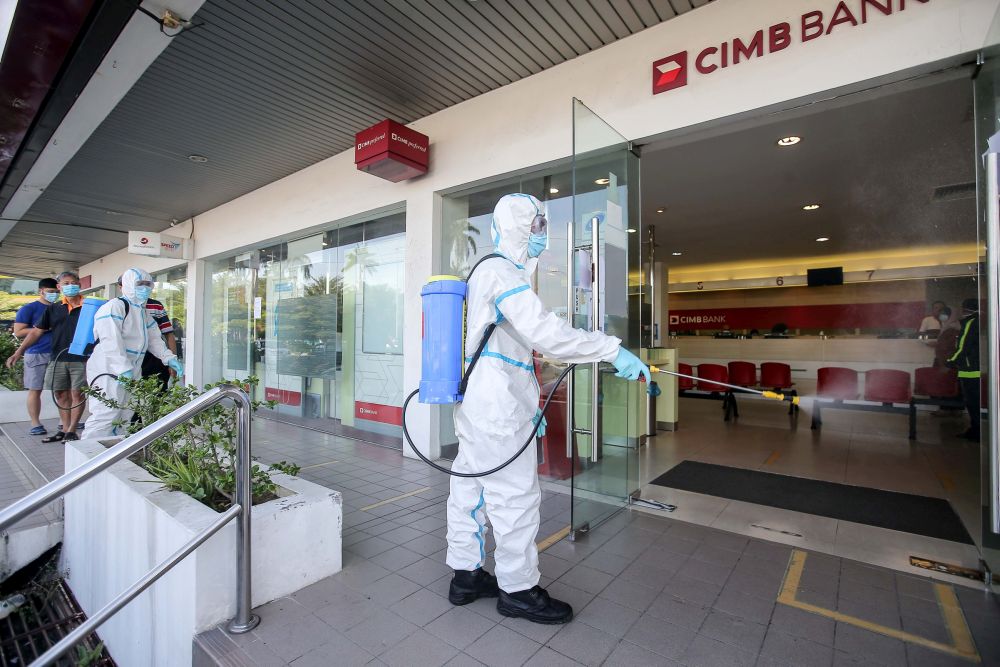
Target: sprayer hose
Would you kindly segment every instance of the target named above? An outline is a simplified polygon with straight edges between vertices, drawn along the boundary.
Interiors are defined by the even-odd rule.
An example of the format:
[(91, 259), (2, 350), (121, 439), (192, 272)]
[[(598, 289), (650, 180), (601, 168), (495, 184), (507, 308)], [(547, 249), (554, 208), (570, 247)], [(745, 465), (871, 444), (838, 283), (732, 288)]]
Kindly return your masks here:
[[(472, 478), (488, 476), (508, 466), (520, 456), (534, 441), (542, 419), (538, 418), (528, 438), (523, 445), (510, 459), (487, 471), (475, 473), (464, 473), (454, 471), (434, 463), (416, 448), (410, 436), (406, 422), (406, 412), (411, 399), (418, 394), (420, 390), (415, 390), (408, 395), (403, 404), (402, 411), (402, 426), (404, 438), (416, 455), (428, 465), (442, 472), (455, 477)], [(544, 416), (554, 396), (556, 389), (577, 365), (571, 364), (558, 377), (542, 407), (540, 418)]]

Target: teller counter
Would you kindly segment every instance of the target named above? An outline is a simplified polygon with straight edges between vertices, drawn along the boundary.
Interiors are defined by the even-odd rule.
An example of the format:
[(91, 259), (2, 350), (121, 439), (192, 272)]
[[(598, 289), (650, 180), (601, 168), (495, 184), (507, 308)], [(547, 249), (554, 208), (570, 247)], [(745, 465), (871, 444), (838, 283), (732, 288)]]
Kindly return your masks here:
[(726, 364), (731, 361), (749, 361), (759, 366), (762, 362), (781, 362), (789, 365), (800, 394), (809, 393), (815, 389), (817, 370), (822, 367), (835, 366), (850, 368), (859, 372), (861, 383), (865, 371), (878, 368), (902, 370), (912, 374), (918, 368), (933, 365), (935, 340), (884, 339), (857, 337), (832, 338), (802, 337), (783, 339), (716, 339), (708, 337), (693, 336), (672, 338), (670, 346), (676, 350), (677, 361), (695, 366), (704, 363)]

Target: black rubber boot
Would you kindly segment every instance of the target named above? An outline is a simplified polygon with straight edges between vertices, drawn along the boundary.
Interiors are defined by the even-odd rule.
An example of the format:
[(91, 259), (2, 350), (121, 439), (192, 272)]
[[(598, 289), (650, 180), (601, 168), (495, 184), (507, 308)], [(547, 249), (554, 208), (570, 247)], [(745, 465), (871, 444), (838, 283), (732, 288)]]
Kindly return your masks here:
[(456, 570), (449, 588), (449, 601), (454, 605), (463, 605), (471, 603), (480, 598), (497, 597), (499, 590), (496, 578), (481, 568), (472, 571), (462, 570)]
[(544, 624), (565, 624), (573, 619), (573, 608), (567, 603), (551, 598), (545, 589), (536, 585), (532, 589), (508, 594), (500, 589), (497, 609), (500, 614), (509, 617), (519, 617), (535, 623)]

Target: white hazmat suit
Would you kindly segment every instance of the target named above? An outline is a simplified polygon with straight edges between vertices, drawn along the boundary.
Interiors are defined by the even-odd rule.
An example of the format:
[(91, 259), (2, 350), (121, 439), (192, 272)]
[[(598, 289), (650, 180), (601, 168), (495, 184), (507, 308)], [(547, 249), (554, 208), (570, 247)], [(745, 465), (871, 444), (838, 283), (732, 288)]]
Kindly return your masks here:
[[(538, 260), (528, 259), (529, 230), (536, 215), (544, 214), (540, 201), (528, 195), (507, 195), (499, 200), (493, 216), (492, 237), (500, 258), (488, 259), (478, 266), (468, 284), (466, 350), (476, 350), (487, 325), (499, 323), (470, 377), (464, 399), (455, 409), (455, 427), (460, 446), (452, 471), (475, 472), (491, 469), (510, 458), (529, 437), (539, 405), (539, 387), (534, 374), (532, 349), (552, 358), (574, 363), (614, 361), (622, 341), (606, 334), (576, 329), (547, 309), (528, 283)], [(482, 478), (452, 477), (448, 504), (447, 563), (452, 569), (472, 571), (482, 566), (485, 558), (485, 514), (490, 517), (496, 539), (495, 572), (500, 589), (510, 594), (531, 589), (540, 581), (535, 540), (539, 526), (540, 489), (537, 474), (537, 448), (529, 446), (521, 456), (501, 471)]]
[[(94, 323), (94, 334), (98, 342), (87, 364), (87, 379), (108, 397), (122, 404), (126, 396), (126, 391), (115, 377), (105, 375), (94, 381), (99, 375), (107, 373), (117, 376), (128, 371), (134, 379), (140, 378), (143, 359), (147, 350), (166, 364), (177, 357), (163, 341), (157, 324), (147, 310), (145, 300), (136, 296), (136, 281), (152, 281), (151, 275), (141, 269), (129, 269), (122, 276), (122, 298), (111, 299), (96, 311)], [(126, 425), (132, 416), (132, 411), (115, 409), (92, 398), (87, 402), (91, 416), (87, 421), (87, 437), (107, 437), (123, 433), (126, 426), (115, 428), (114, 421)], [(129, 301), (127, 315), (123, 298)]]

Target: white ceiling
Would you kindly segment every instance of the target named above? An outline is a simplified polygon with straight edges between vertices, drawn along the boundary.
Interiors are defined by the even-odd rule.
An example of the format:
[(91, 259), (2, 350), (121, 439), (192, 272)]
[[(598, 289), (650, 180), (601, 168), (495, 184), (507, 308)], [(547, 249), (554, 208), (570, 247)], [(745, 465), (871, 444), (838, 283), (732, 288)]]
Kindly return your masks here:
[[(642, 225), (654, 224), (659, 253), (675, 268), (766, 259), (784, 259), (976, 241), (976, 209), (974, 191), (961, 199), (934, 201), (935, 188), (974, 182), (975, 168), (972, 83), (966, 72), (956, 71), (888, 95), (885, 89), (770, 117), (751, 128), (730, 132), (715, 129), (713, 138), (672, 140), (642, 147)], [(802, 142), (790, 148), (778, 148), (775, 141), (790, 134), (802, 137)], [(801, 206), (819, 202), (821, 209), (805, 213)], [(685, 253), (680, 258), (667, 255), (675, 250)], [(816, 243), (820, 236), (830, 237), (830, 242)]]

